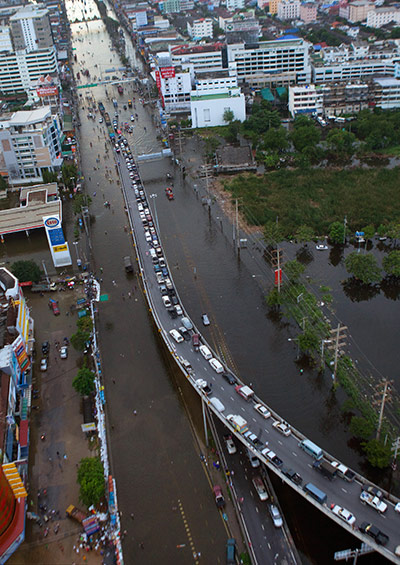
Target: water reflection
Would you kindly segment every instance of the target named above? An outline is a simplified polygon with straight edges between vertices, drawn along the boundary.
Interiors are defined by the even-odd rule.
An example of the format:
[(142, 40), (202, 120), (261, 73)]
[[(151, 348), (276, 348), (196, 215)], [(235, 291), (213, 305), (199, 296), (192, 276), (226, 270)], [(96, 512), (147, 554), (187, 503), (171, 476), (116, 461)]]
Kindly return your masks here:
[(344, 256), (344, 252), (345, 246), (341, 245), (335, 245), (330, 249), (329, 258), (329, 262), (332, 266), (336, 267), (338, 264), (342, 262)]
[(400, 282), (399, 278), (395, 277), (388, 276), (381, 280), (380, 287), (385, 297), (386, 298), (392, 300), (398, 300), (400, 296)]
[(364, 284), (358, 280), (352, 277), (342, 282), (342, 287), (345, 294), (352, 302), (358, 302), (367, 301), (372, 299), (380, 293), (380, 285), (368, 285)]

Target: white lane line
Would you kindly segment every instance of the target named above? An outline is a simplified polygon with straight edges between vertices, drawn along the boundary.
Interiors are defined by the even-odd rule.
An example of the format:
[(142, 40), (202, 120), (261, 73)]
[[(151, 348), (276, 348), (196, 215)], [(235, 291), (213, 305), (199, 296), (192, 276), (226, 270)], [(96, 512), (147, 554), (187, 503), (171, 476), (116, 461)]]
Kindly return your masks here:
[(292, 452), (292, 455), (296, 457), (297, 457), (297, 454), (294, 452)]
[(255, 423), (258, 421), (254, 418), (252, 418)]
[(245, 408), (243, 407), (241, 407), (241, 410), (245, 412), (246, 412)]
[(281, 441), (279, 439), (278, 442), (280, 445), (283, 445)]

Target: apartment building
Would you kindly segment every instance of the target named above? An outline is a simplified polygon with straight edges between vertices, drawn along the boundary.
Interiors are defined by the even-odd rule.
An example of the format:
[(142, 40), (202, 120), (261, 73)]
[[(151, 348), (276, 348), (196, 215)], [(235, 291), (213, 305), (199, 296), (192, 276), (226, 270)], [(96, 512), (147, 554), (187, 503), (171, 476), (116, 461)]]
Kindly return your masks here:
[(400, 23), (400, 10), (396, 9), (393, 7), (384, 7), (380, 8), (375, 8), (367, 13), (367, 26), (373, 28), (379, 28), (392, 22)]
[(0, 53), (8, 52), (12, 52), (13, 50), (12, 39), (11, 40), (10, 28), (5, 26), (0, 26)]
[(222, 69), (226, 64), (223, 63), (224, 55), (226, 60), (226, 48), (223, 52), (224, 44), (220, 43), (216, 43), (212, 44), (197, 45), (169, 46), (169, 52), (172, 66), (180, 65), (184, 68), (191, 66), (195, 72), (204, 70), (209, 71)]
[(190, 111), (190, 94), (192, 89), (193, 69), (189, 65), (186, 69), (178, 65), (173, 65), (168, 52), (159, 52), (154, 60), (156, 64), (154, 74), (157, 86), (163, 107), (167, 111), (171, 113)]
[(298, 86), (290, 86), (288, 96), (288, 108), (292, 117), (294, 117), (298, 114), (304, 114), (321, 115), (323, 112), (323, 93), (321, 87), (313, 84), (308, 85)]
[(282, 0), (278, 5), (278, 18), (282, 20), (292, 20), (299, 19), (300, 13), (300, 0)]
[(262, 41), (253, 46), (243, 44), (227, 45), (227, 62), (236, 62), (237, 68), (238, 82), (248, 82), (251, 86), (260, 88), (266, 86), (286, 86), (290, 84), (307, 84), (311, 82), (311, 67), (309, 57), (309, 44), (303, 39), (289, 39), (266, 41)]
[(181, 10), (181, 4), (180, 0), (164, 0), (163, 5), (163, 12), (168, 14), (169, 13), (179, 13)]
[(15, 112), (11, 117), (0, 122), (0, 148), (8, 173), (10, 185), (38, 182), (43, 182), (43, 171), (57, 171), (62, 166), (61, 145), (61, 130), (58, 115), (52, 115), (50, 106), (44, 106), (36, 110)]
[(370, 10), (374, 9), (374, 4), (367, 0), (356, 0), (348, 4), (348, 20), (353, 23), (365, 21)]
[(36, 94), (35, 89), (41, 77), (49, 75), (53, 77), (54, 84), (58, 85), (58, 71), (57, 54), (54, 47), (48, 47), (50, 48), (29, 52), (25, 50), (16, 52), (4, 53), (0, 54), (0, 92), (6, 95), (12, 94), (16, 94), (24, 92), (28, 94), (28, 99), (36, 99)]
[(316, 22), (317, 18), (317, 4), (313, 2), (305, 2), (300, 5), (300, 12), (299, 16), (302, 21), (306, 24), (308, 24)]
[(238, 10), (243, 9), (245, 6), (245, 1), (243, 0), (226, 0), (226, 7), (228, 11), (230, 11), (234, 12)]
[(188, 33), (191, 39), (197, 40), (205, 38), (213, 38), (213, 20), (210, 18), (200, 18), (202, 19), (192, 20), (187, 22), (187, 27)]
[(278, 13), (278, 9), (279, 3), (283, 0), (270, 0), (269, 3), (269, 13), (273, 15)]
[(35, 51), (39, 49), (45, 49), (53, 46), (53, 41), (51, 28), (49, 18), (49, 13), (47, 9), (43, 9), (34, 4), (28, 4), (20, 9), (9, 19), (15, 51), (24, 50), (28, 52)]
[(386, 77), (388, 78), (378, 78), (374, 79), (375, 93), (375, 100), (376, 106), (381, 108), (385, 110), (388, 110), (400, 107), (400, 80), (393, 78)]

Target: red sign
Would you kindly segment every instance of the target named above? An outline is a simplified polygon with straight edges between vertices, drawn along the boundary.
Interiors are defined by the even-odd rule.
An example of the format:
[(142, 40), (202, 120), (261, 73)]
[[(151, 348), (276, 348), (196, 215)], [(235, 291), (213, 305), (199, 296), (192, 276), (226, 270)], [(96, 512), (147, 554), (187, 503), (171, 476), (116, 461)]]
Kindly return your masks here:
[(156, 78), (156, 84), (159, 91), (161, 94), (161, 80), (160, 73), (157, 69), (155, 72)]
[(58, 95), (58, 87), (54, 86), (56, 87), (43, 87), (37, 88), (37, 93), (39, 97), (56, 96)]
[(276, 269), (275, 272), (275, 285), (283, 283), (282, 282), (282, 269)]
[(160, 68), (161, 76), (163, 79), (170, 78), (174, 78), (175, 76), (175, 68), (173, 67), (162, 67), (164, 68)]

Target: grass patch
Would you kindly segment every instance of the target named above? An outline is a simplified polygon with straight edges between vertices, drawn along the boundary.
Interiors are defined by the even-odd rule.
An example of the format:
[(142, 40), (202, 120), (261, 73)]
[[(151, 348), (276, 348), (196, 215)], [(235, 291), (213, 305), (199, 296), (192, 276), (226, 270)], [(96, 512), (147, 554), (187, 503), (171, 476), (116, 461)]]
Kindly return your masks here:
[(225, 188), (232, 193), (232, 198), (238, 198), (247, 221), (254, 225), (263, 225), (269, 221), (274, 221), (279, 215), (279, 222), (285, 236), (295, 233), (300, 224), (312, 227), (316, 235), (327, 235), (331, 223), (347, 215), (349, 230), (353, 231), (370, 224), (377, 227), (382, 223), (398, 220), (400, 216), (400, 200), (397, 195), (400, 179), (400, 168), (391, 169), (375, 168), (367, 170), (359, 169), (338, 171), (333, 169), (281, 170), (268, 173), (262, 176), (252, 175), (241, 175), (230, 181), (224, 183)]

